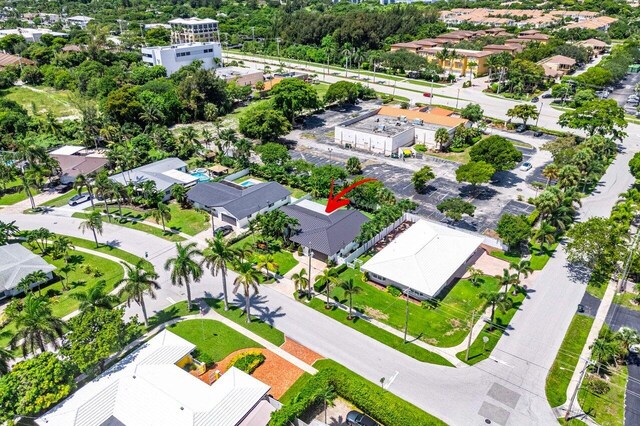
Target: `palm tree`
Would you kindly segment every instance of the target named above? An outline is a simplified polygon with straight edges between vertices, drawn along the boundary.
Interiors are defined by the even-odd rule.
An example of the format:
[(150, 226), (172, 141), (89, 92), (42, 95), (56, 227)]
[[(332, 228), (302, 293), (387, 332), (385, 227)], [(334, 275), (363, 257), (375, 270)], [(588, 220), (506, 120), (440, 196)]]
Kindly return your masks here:
[(141, 307), (145, 326), (148, 326), (148, 319), (144, 300), (144, 296), (147, 295), (154, 299), (156, 298), (155, 290), (161, 289), (157, 281), (158, 273), (148, 271), (144, 269), (141, 260), (133, 267), (126, 263), (122, 263), (126, 270), (125, 276), (118, 284), (123, 286), (118, 293), (119, 297), (125, 297), (127, 301), (127, 306), (130, 306), (132, 300)]
[(167, 232), (166, 231), (165, 221), (171, 221), (171, 210), (168, 205), (162, 202), (158, 202), (155, 209), (153, 209), (151, 213), (153, 218), (158, 222), (162, 222), (163, 231)]
[(491, 306), (491, 312), (490, 321), (492, 325), (495, 317), (495, 311), (497, 307), (503, 314), (512, 307), (512, 300), (504, 293), (493, 291), (495, 292), (483, 292), (479, 294), (479, 298), (486, 300)]
[(24, 189), (30, 201), (32, 208), (35, 209), (36, 207), (31, 188), (32, 183), (28, 180), (26, 172), (30, 167), (39, 163), (46, 161), (48, 155), (44, 149), (36, 144), (32, 144), (29, 139), (25, 138), (14, 141), (14, 158), (17, 164), (21, 164), (20, 170)]
[(53, 239), (52, 245), (53, 257), (58, 259), (61, 258), (65, 258), (65, 260), (68, 260), (69, 252), (75, 249), (75, 247), (70, 239), (62, 235), (58, 235)]
[(192, 307), (190, 285), (192, 281), (196, 282), (199, 281), (203, 274), (203, 270), (200, 264), (193, 258), (196, 256), (202, 256), (202, 252), (197, 249), (197, 244), (193, 242), (184, 246), (180, 243), (176, 243), (177, 256), (168, 259), (165, 263), (164, 267), (167, 271), (171, 269), (171, 283), (180, 287), (185, 286), (187, 293), (188, 310), (191, 311)]
[(79, 308), (82, 312), (86, 312), (94, 310), (98, 308), (110, 309), (120, 301), (115, 295), (107, 293), (105, 290), (107, 284), (105, 280), (101, 280), (86, 291), (83, 291), (71, 294), (72, 298), (80, 302)]
[(555, 163), (551, 163), (544, 168), (542, 172), (542, 175), (547, 178), (547, 182), (546, 183), (545, 188), (547, 188), (552, 180), (557, 180), (559, 176), (560, 169)]
[(161, 110), (154, 104), (150, 103), (142, 103), (142, 111), (139, 115), (140, 120), (146, 123), (145, 129), (149, 127), (150, 125), (164, 121), (165, 117)]
[(228, 267), (239, 254), (237, 250), (232, 247), (227, 240), (223, 237), (221, 233), (217, 233), (214, 239), (207, 239), (207, 247), (203, 252), (203, 263), (210, 269), (213, 276), (216, 276), (219, 271), (222, 275), (222, 280), (224, 304), (225, 311), (229, 311), (227, 284), (227, 275)]
[(171, 188), (171, 195), (182, 207), (186, 207), (188, 204), (187, 192), (186, 188), (182, 185), (173, 185)]
[(325, 288), (326, 302), (325, 309), (331, 309), (330, 300), (330, 295), (331, 291), (336, 284), (338, 284), (339, 279), (337, 269), (333, 268), (325, 268), (323, 272), (315, 277), (315, 283)]
[[(47, 282), (50, 278), (45, 272), (41, 270), (36, 271), (32, 272), (23, 277), (23, 278), (18, 285), (18, 288), (22, 287), (23, 291), (26, 293), (28, 293), (36, 283), (41, 285)], [(37, 290), (40, 292), (40, 289)]]
[(9, 222), (4, 222), (0, 221), (0, 245), (4, 245), (8, 243), (9, 239), (13, 237), (18, 234), (20, 230), (16, 224), (15, 226), (15, 221)]
[(328, 406), (334, 406), (334, 401), (337, 397), (337, 393), (336, 393), (334, 388), (332, 384), (327, 384), (324, 388), (319, 391), (319, 396), (323, 403), (324, 407), (324, 423), (327, 424), (327, 410)]
[(94, 207), (93, 194), (93, 190), (91, 182), (85, 175), (81, 174), (75, 178), (74, 187), (79, 194), (83, 193), (82, 192), (83, 188), (86, 188), (88, 193), (89, 193), (91, 206)]
[(540, 225), (539, 229), (536, 230), (533, 237), (534, 242), (539, 242), (541, 246), (541, 250), (545, 250), (545, 243), (549, 244), (553, 244), (555, 242), (555, 238), (556, 228), (551, 225), (547, 222), (543, 220)]
[(479, 64), (475, 63), (477, 62), (471, 61), (467, 63), (467, 67), (469, 68), (469, 82), (473, 81), (472, 80), (473, 73), (473, 69)]
[(522, 274), (526, 279), (533, 270), (529, 260), (522, 259), (518, 262), (512, 261), (508, 267), (516, 272), (516, 279), (519, 281)]
[(504, 293), (507, 293), (508, 289), (509, 286), (515, 283), (516, 283), (516, 274), (512, 274), (509, 269), (505, 268), (503, 270), (503, 274), (501, 275), (497, 275), (494, 277), (498, 280), (499, 284), (505, 288)]
[(488, 79), (491, 81), (493, 73), (498, 66), (499, 66), (500, 60), (496, 55), (492, 55), (486, 58), (486, 66), (488, 67), (489, 73)]
[(592, 352), (592, 356), (596, 358), (597, 364), (597, 373), (599, 376), (601, 366), (603, 362), (607, 362), (609, 360), (615, 355), (616, 351), (612, 343), (603, 337), (598, 337), (590, 347)]
[(97, 234), (102, 235), (103, 229), (103, 223), (101, 213), (97, 211), (92, 211), (85, 220), (79, 225), (79, 229), (83, 231), (83, 235), (86, 230), (91, 230), (93, 234), (96, 245), (96, 247), (100, 247), (97, 238)]
[(8, 373), (9, 371), (9, 363), (13, 358), (13, 354), (9, 351), (3, 348), (0, 348), (0, 377)]
[(577, 166), (570, 164), (572, 165), (566, 165), (561, 168), (558, 175), (558, 183), (561, 188), (576, 187), (580, 181), (581, 175), (579, 168)]
[(620, 344), (622, 351), (623, 355), (628, 354), (630, 347), (636, 344), (640, 343), (640, 336), (637, 331), (631, 328), (627, 327), (622, 327), (615, 335), (615, 340)]
[(251, 301), (249, 292), (252, 288), (254, 290), (254, 294), (258, 294), (258, 289), (260, 274), (253, 266), (250, 262), (243, 261), (238, 263), (237, 262), (235, 269), (238, 274), (234, 281), (234, 286), (233, 293), (236, 294), (241, 285), (243, 288), (245, 303), (245, 308), (246, 322), (251, 323), (250, 310)]
[(484, 274), (482, 270), (479, 269), (472, 266), (471, 266), (466, 270), (469, 274), (469, 280), (472, 284), (473, 286), (478, 287), (480, 284), (482, 275)]
[(256, 263), (256, 267), (260, 270), (264, 268), (266, 276), (269, 277), (271, 272), (275, 273), (278, 271), (279, 267), (278, 263), (274, 259), (273, 255), (269, 253), (259, 255)]
[(439, 51), (435, 54), (436, 59), (439, 61), (441, 67), (445, 69), (446, 63), (446, 61), (450, 59), (451, 58), (451, 54), (448, 48), (445, 46)]
[(112, 198), (115, 194), (115, 188), (113, 184), (114, 182), (109, 179), (106, 172), (99, 172), (94, 180), (94, 184), (96, 192), (102, 198), (104, 205), (108, 220), (111, 221), (110, 211), (109, 210), (108, 199)]
[(51, 342), (55, 348), (60, 347), (57, 339), (61, 339), (64, 334), (64, 322), (60, 319), (55, 317), (52, 312), (50, 303), (47, 299), (30, 294), (24, 300), (23, 309), (12, 319), (17, 329), (16, 333), (11, 340), (10, 345), (11, 349), (15, 349), (20, 345), (24, 358), (29, 353), (34, 353), (37, 347), (42, 352), (46, 352), (46, 343)]
[(353, 296), (359, 294), (363, 291), (362, 287), (355, 284), (353, 278), (349, 278), (349, 279), (340, 283), (340, 288), (342, 288), (344, 295), (348, 297), (349, 301), (349, 312), (347, 317), (347, 321), (353, 319), (352, 314)]
[(307, 272), (305, 268), (302, 268), (299, 272), (292, 275), (291, 280), (293, 281), (295, 288), (299, 294), (305, 289), (306, 289), (309, 283), (309, 279), (307, 276)]
[(444, 128), (438, 128), (436, 131), (434, 139), (437, 147), (441, 150), (448, 145), (450, 138), (449, 132)]

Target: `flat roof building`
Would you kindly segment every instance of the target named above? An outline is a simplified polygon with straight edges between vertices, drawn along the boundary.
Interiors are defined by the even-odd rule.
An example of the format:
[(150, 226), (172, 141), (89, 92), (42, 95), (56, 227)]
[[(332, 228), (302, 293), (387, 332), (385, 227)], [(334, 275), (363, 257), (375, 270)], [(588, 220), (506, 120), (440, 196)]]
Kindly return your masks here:
[(177, 44), (203, 42), (219, 42), (218, 31), (218, 21), (211, 19), (193, 18), (179, 18), (168, 21), (172, 31), (171, 34), (171, 44)]
[(0, 29), (0, 39), (8, 35), (19, 35), (23, 37), (27, 43), (31, 43), (40, 41), (42, 35), (48, 34), (54, 37), (68, 37), (68, 34), (61, 32), (57, 32), (50, 30), (46, 28), (18, 28), (14, 29)]
[(215, 69), (215, 74), (221, 78), (228, 82), (234, 82), (239, 86), (253, 86), (259, 81), (264, 81), (264, 76), (262, 71), (255, 69), (232, 66), (227, 67), (223, 67)]
[(196, 60), (202, 61), (202, 67), (207, 70), (214, 69), (220, 66), (222, 59), (222, 51), (221, 44), (216, 42), (195, 42), (189, 43), (166, 46), (146, 47), (141, 48), (143, 62), (147, 63), (153, 66), (158, 65), (165, 67), (169, 76), (178, 71), (184, 66), (190, 65)]

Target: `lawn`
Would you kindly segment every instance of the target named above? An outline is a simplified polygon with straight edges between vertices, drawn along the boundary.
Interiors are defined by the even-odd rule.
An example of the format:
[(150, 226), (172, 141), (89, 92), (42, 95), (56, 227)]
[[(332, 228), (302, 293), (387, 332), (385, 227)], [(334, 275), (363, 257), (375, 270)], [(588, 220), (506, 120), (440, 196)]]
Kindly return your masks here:
[(623, 365), (616, 368), (611, 367), (611, 374), (609, 382), (610, 388), (608, 392), (603, 395), (597, 395), (590, 392), (587, 388), (588, 380), (593, 377), (598, 377), (593, 374), (588, 374), (583, 382), (578, 395), (578, 401), (582, 409), (599, 424), (603, 426), (614, 426), (624, 424), (625, 396), (625, 392), (628, 376), (627, 366)]
[[(530, 265), (533, 270), (542, 270), (546, 265), (555, 251), (558, 245), (557, 242), (546, 248), (542, 251), (539, 244), (530, 244), (529, 249), (531, 253)], [(510, 263), (513, 262), (518, 263), (522, 258), (516, 253), (507, 253), (497, 250), (490, 253), (491, 256), (504, 260)]]
[[(198, 211), (193, 209), (184, 209), (176, 202), (168, 204), (171, 212), (171, 220), (166, 223), (167, 228), (168, 228), (193, 236), (210, 228), (210, 218), (208, 214), (202, 211)], [(154, 222), (154, 219), (147, 219)]]
[(199, 353), (203, 353), (209, 355), (211, 359), (217, 362), (223, 359), (230, 354), (238, 350), (248, 348), (261, 348), (262, 346), (245, 336), (232, 329), (218, 321), (207, 319), (193, 319), (179, 322), (168, 327), (168, 330), (182, 337), (195, 345)]
[[(164, 231), (160, 228), (158, 228), (139, 222), (130, 222), (126, 220), (112, 220), (112, 224), (121, 226), (136, 230), (150, 234), (170, 241), (177, 242), (184, 241), (185, 239), (179, 235), (171, 232)], [(86, 219), (89, 215), (86, 213), (79, 213), (73, 213), (71, 217)], [(103, 221), (104, 223), (108, 223), (108, 219), (104, 216)]]
[[(286, 339), (282, 332), (268, 324), (254, 317), (253, 316), (251, 324), (246, 323), (243, 311), (235, 306), (231, 305), (229, 311), (225, 311), (222, 300), (211, 298), (203, 299), (207, 305), (218, 313), (274, 344), (278, 346), (282, 345)], [(200, 311), (196, 308), (188, 312), (186, 301), (181, 301), (162, 310), (149, 318), (149, 330), (161, 324), (176, 318), (189, 315), (198, 314)]]
[(305, 371), (288, 390), (280, 397), (279, 401), (284, 405), (286, 405), (294, 402), (294, 400), (298, 395), (305, 387), (309, 381), (314, 376), (310, 374)]
[(564, 418), (559, 418), (558, 421), (561, 425), (574, 426), (587, 426), (587, 424), (581, 420), (575, 418), (565, 422)]
[(470, 162), (470, 156), (469, 151), (471, 147), (469, 147), (461, 152), (425, 152), (424, 155), (450, 160), (458, 163), (465, 164)]
[(67, 236), (76, 247), (81, 247), (107, 254), (121, 259), (124, 261), (134, 265), (141, 261), (143, 268), (149, 271), (153, 271), (154, 269), (153, 265), (146, 260), (123, 250), (107, 245), (100, 245), (97, 249), (95, 246), (95, 242), (91, 240), (83, 239), (75, 237)]
[(621, 305), (625, 307), (633, 310), (640, 311), (640, 304), (635, 301), (635, 300), (638, 295), (633, 293), (626, 292), (624, 293), (619, 293), (615, 295), (614, 299), (614, 303)]
[[(494, 349), (503, 333), (501, 330), (507, 327), (512, 318), (519, 309), (526, 296), (521, 293), (515, 296), (510, 296), (513, 301), (513, 307), (504, 313), (499, 310), (496, 310), (494, 321), (498, 328), (491, 331), (488, 323), (475, 339), (470, 348), (468, 361), (465, 361), (466, 351), (462, 351), (456, 354), (457, 358), (465, 362), (471, 366), (489, 357), (493, 349)], [(488, 338), (486, 345), (483, 341), (484, 336)]]
[(394, 349), (420, 361), (447, 366), (452, 366), (448, 361), (439, 355), (429, 351), (411, 343), (404, 343), (403, 339), (357, 317), (350, 321), (346, 319), (347, 313), (334, 306), (331, 310), (325, 309), (325, 303), (321, 300), (314, 298), (309, 304), (310, 307), (362, 333)]
[(64, 117), (78, 115), (79, 111), (75, 108), (70, 100), (72, 93), (66, 90), (58, 90), (48, 87), (42, 87), (34, 88), (14, 86), (1, 92), (6, 99), (12, 100), (18, 103), (30, 113), (33, 113), (33, 105), (35, 105), (35, 109), (38, 114), (45, 114), (48, 112), (52, 113), (55, 117)]
[[(27, 195), (22, 186), (22, 182), (19, 178), (13, 181), (6, 184), (6, 191), (2, 191), (0, 188), (0, 205), (12, 205), (23, 200), (27, 199)], [(35, 197), (40, 191), (36, 188), (31, 188), (31, 192)]]
[(42, 206), (51, 207), (60, 207), (67, 206), (69, 199), (76, 195), (77, 195), (77, 190), (73, 189), (58, 197), (42, 203)]
[(548, 374), (546, 381), (546, 395), (551, 407), (561, 406), (566, 400), (566, 392), (571, 380), (573, 372), (578, 362), (580, 354), (582, 350), (593, 323), (593, 318), (583, 315), (576, 314), (573, 319), (567, 332), (551, 369)]
[[(275, 262), (278, 266), (278, 270), (277, 273), (282, 276), (288, 272), (299, 263), (294, 257), (292, 253), (284, 249), (282, 249), (271, 253)], [(254, 240), (257, 241), (261, 238), (259, 234), (249, 235), (233, 244), (232, 247), (236, 249), (248, 249), (255, 250)], [(257, 259), (258, 253), (254, 253), (254, 257), (250, 260), (255, 263)]]
[[(484, 301), (478, 297), (481, 292), (497, 290), (499, 285), (494, 277), (484, 277), (482, 283), (476, 288), (470, 281), (463, 279), (447, 292), (446, 289), (439, 297), (441, 303), (436, 307), (425, 308), (414, 303), (409, 303), (409, 334), (420, 338), (426, 342), (435, 346), (448, 347), (454, 346), (460, 343), (468, 333), (468, 323), (471, 311), (483, 309)], [(351, 279), (362, 288), (362, 292), (353, 298), (354, 308), (366, 315), (400, 330), (404, 330), (406, 300), (401, 297), (397, 297), (370, 284), (362, 281), (362, 273), (348, 267), (340, 276), (341, 281)], [(332, 298), (344, 304), (348, 302), (344, 296), (342, 288), (336, 287), (332, 292)]]

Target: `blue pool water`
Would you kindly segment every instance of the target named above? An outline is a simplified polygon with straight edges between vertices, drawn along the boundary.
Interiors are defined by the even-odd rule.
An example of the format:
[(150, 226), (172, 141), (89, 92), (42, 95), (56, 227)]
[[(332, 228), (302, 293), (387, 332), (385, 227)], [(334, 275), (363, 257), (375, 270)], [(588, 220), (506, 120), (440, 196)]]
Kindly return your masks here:
[(200, 172), (191, 172), (190, 174), (198, 179), (199, 182), (206, 182), (210, 181), (210, 177), (206, 174), (208, 173)]
[(249, 187), (255, 184), (253, 183), (255, 182), (250, 181), (252, 180), (248, 180), (243, 182), (239, 185), (245, 187)]

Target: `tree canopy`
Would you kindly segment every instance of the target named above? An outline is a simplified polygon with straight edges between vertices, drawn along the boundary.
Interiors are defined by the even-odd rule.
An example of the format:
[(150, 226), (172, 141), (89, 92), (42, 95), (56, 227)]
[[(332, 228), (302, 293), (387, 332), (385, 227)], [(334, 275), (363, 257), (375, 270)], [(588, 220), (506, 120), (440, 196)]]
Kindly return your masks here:
[(509, 170), (514, 168), (516, 164), (522, 161), (522, 153), (516, 149), (512, 142), (503, 137), (496, 135), (492, 135), (478, 142), (471, 148), (469, 152), (471, 160), (475, 162), (483, 161), (493, 166), (496, 171)]

